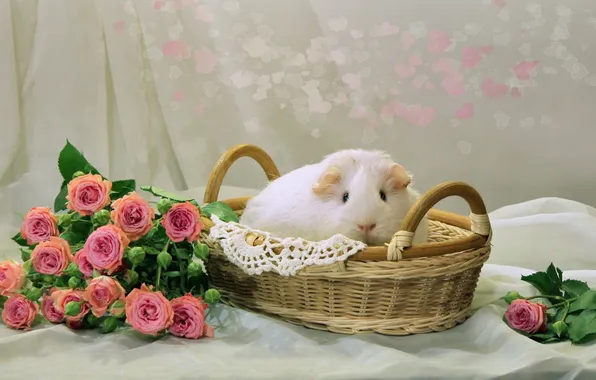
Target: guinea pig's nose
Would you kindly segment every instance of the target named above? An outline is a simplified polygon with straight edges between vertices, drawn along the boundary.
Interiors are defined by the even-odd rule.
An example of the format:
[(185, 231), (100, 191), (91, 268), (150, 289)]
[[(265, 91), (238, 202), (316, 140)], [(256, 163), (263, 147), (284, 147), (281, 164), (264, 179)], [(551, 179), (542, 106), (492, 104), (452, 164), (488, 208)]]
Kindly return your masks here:
[(365, 232), (369, 232), (373, 230), (376, 226), (376, 224), (371, 224), (369, 225), (358, 225), (358, 227), (361, 231)]

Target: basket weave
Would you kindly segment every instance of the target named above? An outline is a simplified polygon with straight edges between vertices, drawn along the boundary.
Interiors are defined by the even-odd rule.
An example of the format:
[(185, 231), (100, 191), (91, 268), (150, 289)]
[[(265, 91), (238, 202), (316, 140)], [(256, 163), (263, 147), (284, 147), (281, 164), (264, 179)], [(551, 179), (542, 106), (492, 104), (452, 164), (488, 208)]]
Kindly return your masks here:
[[(490, 226), (482, 198), (472, 187), (460, 182), (448, 182), (437, 186), (424, 194), (407, 215), (401, 230), (413, 232), (424, 215), (428, 213), (430, 228), (430, 243), (403, 248), (400, 252), (401, 259), (397, 260), (386, 246), (370, 247), (350, 257), (342, 266), (308, 267), (293, 276), (283, 276), (270, 272), (259, 275), (249, 275), (227, 260), (218, 244), (209, 241), (210, 254), (207, 266), (211, 285), (221, 292), (223, 302), (229, 305), (280, 318), (286, 321), (311, 328), (346, 334), (373, 332), (390, 335), (404, 335), (448, 330), (467, 319), (480, 272), (490, 253)], [(260, 164), (270, 181), (280, 176), (279, 172), (270, 157), (260, 148), (250, 145), (239, 145), (226, 152), (216, 164), (208, 183), (204, 199), (205, 204), (216, 201), (223, 178), (233, 162), (242, 157), (251, 157)], [(430, 208), (448, 196), (460, 196), (466, 200), (472, 211), (471, 218)], [(241, 215), (248, 197), (222, 201)], [(475, 227), (479, 220), (486, 222), (484, 228)], [(260, 244), (257, 239), (250, 244)]]

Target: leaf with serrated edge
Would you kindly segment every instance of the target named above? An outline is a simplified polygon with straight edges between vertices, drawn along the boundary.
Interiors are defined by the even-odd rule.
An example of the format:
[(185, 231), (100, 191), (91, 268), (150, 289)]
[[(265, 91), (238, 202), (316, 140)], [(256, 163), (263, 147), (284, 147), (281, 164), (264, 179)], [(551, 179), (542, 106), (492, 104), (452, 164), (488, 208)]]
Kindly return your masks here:
[(93, 174), (100, 174), (87, 160), (82, 153), (67, 140), (65, 145), (59, 154), (58, 163), (59, 170), (63, 178), (67, 182), (69, 182), (77, 171), (91, 172)]
[(528, 283), (532, 285), (544, 295), (561, 296), (561, 293), (558, 287), (545, 272), (538, 272), (525, 276), (521, 276), (521, 280)]
[(570, 304), (569, 312), (571, 313), (587, 309), (596, 310), (596, 291), (590, 290), (585, 292), (575, 301)]
[(573, 343), (580, 343), (590, 338), (596, 337), (596, 310), (584, 310), (572, 321), (574, 322), (570, 324), (568, 332), (569, 338)]
[(555, 267), (553, 263), (551, 263), (548, 268), (546, 272), (552, 282), (560, 289), (562, 282), (562, 272), (559, 268)]
[(569, 279), (562, 282), (562, 289), (566, 292), (571, 294), (575, 296), (580, 296), (584, 293), (590, 290), (588, 284), (585, 282), (577, 280), (571, 279)]

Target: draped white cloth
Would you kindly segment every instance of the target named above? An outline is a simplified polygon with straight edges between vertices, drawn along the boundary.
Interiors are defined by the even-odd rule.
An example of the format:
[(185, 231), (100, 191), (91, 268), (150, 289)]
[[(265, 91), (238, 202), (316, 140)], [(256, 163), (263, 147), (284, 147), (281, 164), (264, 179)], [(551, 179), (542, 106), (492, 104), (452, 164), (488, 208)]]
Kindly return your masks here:
[[(334, 0), (310, 1), (296, 0), (0, 0), (0, 211), (13, 215), (38, 204), (49, 204), (61, 183), (54, 160), (67, 138), (84, 151), (105, 176), (115, 179), (128, 177), (177, 191), (204, 185), (215, 161), (226, 148), (238, 143), (255, 143), (269, 152), (284, 172), (343, 147), (383, 148), (414, 173), (416, 185), (423, 191), (444, 180), (465, 180), (479, 189), (491, 209), (543, 196), (558, 196), (596, 205), (595, 182), (588, 165), (594, 162), (596, 79), (593, 35), (596, 24), (596, 6), (592, 0), (538, 1), (481, 0), (436, 1)], [(231, 172), (227, 183), (245, 187), (258, 187), (265, 182), (255, 166), (241, 161)], [(464, 213), (461, 202), (452, 201), (448, 206)]]

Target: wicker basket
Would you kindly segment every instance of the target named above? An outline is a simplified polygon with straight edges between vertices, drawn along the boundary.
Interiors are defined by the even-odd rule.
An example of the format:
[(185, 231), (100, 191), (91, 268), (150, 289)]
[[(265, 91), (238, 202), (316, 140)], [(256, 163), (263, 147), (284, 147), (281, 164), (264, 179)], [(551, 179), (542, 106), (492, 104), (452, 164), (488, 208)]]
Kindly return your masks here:
[[(292, 276), (282, 276), (268, 271), (260, 275), (248, 275), (226, 258), (218, 244), (209, 241), (210, 255), (207, 266), (211, 285), (221, 292), (223, 303), (275, 317), (311, 328), (346, 334), (373, 332), (390, 335), (403, 335), (441, 331), (449, 329), (466, 320), (482, 266), (489, 257), (491, 230), (483, 200), (475, 189), (462, 182), (448, 182), (439, 185), (424, 194), (406, 216), (401, 231), (396, 234), (390, 246), (369, 247), (349, 257), (343, 266), (307, 267)], [(259, 163), (270, 181), (280, 176), (279, 172), (272, 160), (264, 151), (254, 145), (240, 145), (232, 148), (221, 157), (211, 174), (204, 198), (206, 204), (217, 200), (222, 181), (229, 167), (240, 157), (250, 157)], [(467, 201), (472, 213), (467, 217), (431, 208), (438, 202), (449, 196), (458, 196)], [(428, 212), (430, 227), (430, 242), (410, 247), (412, 233), (422, 218)], [(240, 216), (250, 197), (223, 200)], [(258, 238), (249, 243), (255, 246), (259, 244)], [(397, 255), (394, 240), (399, 241)]]

